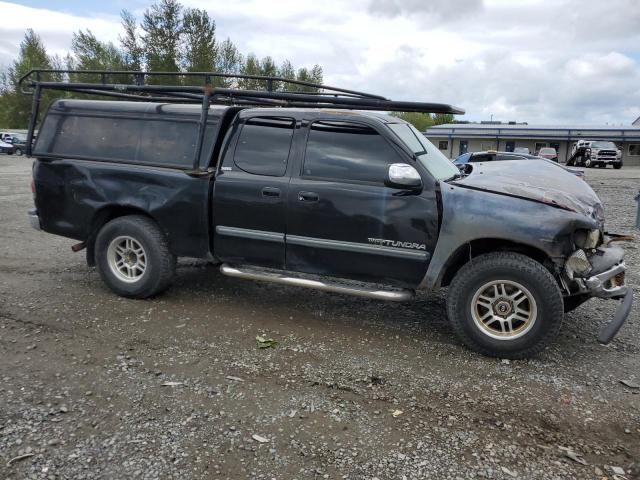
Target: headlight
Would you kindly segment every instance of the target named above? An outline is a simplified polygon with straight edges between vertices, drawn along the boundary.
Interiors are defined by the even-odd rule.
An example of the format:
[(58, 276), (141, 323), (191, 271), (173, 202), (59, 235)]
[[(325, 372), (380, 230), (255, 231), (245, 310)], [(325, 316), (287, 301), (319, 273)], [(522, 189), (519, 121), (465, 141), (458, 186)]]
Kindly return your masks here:
[(580, 249), (571, 254), (565, 263), (565, 270), (569, 278), (573, 279), (576, 275), (580, 277), (584, 277), (592, 270), (592, 266), (587, 258), (584, 250)]
[(577, 230), (574, 234), (574, 242), (576, 246), (581, 249), (585, 249), (589, 250), (595, 248), (599, 245), (601, 237), (601, 233), (599, 229), (594, 229), (592, 230)]

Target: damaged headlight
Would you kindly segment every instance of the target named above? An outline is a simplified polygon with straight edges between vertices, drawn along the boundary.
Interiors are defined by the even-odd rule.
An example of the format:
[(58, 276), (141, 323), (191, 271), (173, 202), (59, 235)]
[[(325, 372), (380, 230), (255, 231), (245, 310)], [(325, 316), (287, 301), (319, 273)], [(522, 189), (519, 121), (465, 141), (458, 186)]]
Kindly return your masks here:
[(582, 229), (575, 232), (573, 238), (575, 246), (581, 249), (586, 249), (588, 250), (596, 248), (600, 244), (601, 238), (601, 232), (599, 229), (587, 230)]
[(580, 249), (572, 253), (568, 258), (565, 263), (565, 270), (569, 278), (572, 279), (577, 276), (580, 277), (584, 277), (589, 274), (593, 267), (589, 261), (584, 250)]

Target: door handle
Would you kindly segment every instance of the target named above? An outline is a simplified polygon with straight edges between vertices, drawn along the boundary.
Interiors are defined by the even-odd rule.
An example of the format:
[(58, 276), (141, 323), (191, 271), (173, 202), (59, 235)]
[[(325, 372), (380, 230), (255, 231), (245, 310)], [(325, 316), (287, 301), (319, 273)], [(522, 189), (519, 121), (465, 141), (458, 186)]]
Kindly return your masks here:
[(280, 189), (273, 187), (264, 187), (262, 190), (262, 196), (265, 197), (279, 197), (281, 192), (280, 193)]
[(298, 200), (304, 202), (316, 202), (320, 199), (318, 194), (314, 192), (300, 191), (298, 194)]

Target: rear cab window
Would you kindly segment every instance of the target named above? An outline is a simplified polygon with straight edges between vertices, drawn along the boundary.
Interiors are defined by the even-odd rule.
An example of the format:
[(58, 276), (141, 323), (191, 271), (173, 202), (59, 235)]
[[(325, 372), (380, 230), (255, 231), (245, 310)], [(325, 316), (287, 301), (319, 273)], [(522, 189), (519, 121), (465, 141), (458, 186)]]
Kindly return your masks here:
[[(241, 129), (235, 149), (233, 160), (235, 167), (245, 172), (256, 175), (275, 176), (285, 176), (295, 125), (295, 119), (287, 117), (252, 117), (245, 121)], [(225, 169), (230, 167), (225, 163)]]

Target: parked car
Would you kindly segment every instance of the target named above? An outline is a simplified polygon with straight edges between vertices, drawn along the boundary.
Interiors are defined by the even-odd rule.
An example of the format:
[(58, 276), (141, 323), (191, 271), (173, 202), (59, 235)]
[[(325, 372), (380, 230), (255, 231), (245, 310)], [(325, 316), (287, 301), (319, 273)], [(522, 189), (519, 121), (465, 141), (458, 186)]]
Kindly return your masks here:
[(610, 164), (616, 169), (622, 168), (623, 164), (622, 153), (613, 142), (605, 141), (581, 140), (573, 144), (571, 154), (566, 165), (577, 165), (584, 166), (588, 168), (596, 166), (605, 168)]
[[(460, 168), (467, 164), (472, 163), (487, 162), (513, 160), (538, 160), (551, 161), (539, 156), (524, 154), (518, 154), (511, 152), (483, 151), (485, 152), (471, 152), (463, 154), (456, 158), (453, 163)], [(558, 167), (563, 169), (571, 173), (584, 180), (586, 180), (584, 170), (573, 168), (568, 168), (558, 164), (553, 163)]]
[(551, 160), (557, 163), (558, 161), (558, 155), (554, 147), (543, 147), (537, 152), (537, 156)]
[(525, 147), (515, 147), (513, 153), (528, 154), (530, 154), (530, 152), (529, 148)]
[(23, 155), (26, 151), (26, 137), (23, 137), (15, 135), (12, 139), (13, 153), (14, 153), (19, 156)]
[(12, 144), (0, 140), (0, 153), (11, 154), (13, 154), (14, 150), (14, 148)]
[[(592, 297), (622, 300), (614, 317), (601, 332), (598, 340), (608, 343), (629, 315), (632, 292), (624, 282), (624, 251), (608, 242), (601, 201), (587, 183), (541, 159), (533, 176), (528, 161), (474, 163), (466, 176), (415, 128), (397, 117), (325, 108), (332, 98), (263, 92), (260, 98), (297, 103), (303, 98), (305, 108), (217, 106), (198, 105), (88, 100), (57, 100), (46, 112), (34, 150), (33, 185), (35, 208), (28, 214), (35, 228), (81, 241), (73, 250), (87, 249), (87, 259), (114, 293), (131, 298), (147, 298), (166, 290), (175, 274), (177, 256), (215, 259), (224, 275), (362, 296), (382, 300), (408, 301), (418, 289), (431, 290), (448, 285), (447, 312), (453, 328), (467, 346), (484, 354), (517, 359), (537, 353), (558, 334), (564, 314)], [(368, 105), (377, 110), (419, 105), (343, 96), (338, 107)], [(254, 101), (256, 94), (229, 89), (224, 92), (236, 101)], [(182, 88), (181, 93), (202, 94), (202, 87)], [(126, 86), (117, 85), (117, 92), (126, 92)]]

